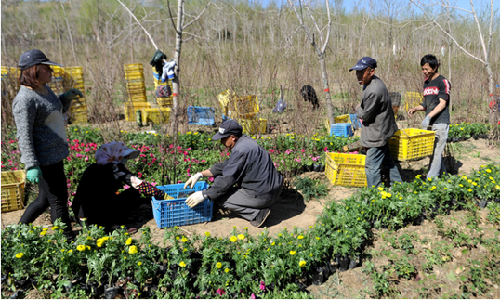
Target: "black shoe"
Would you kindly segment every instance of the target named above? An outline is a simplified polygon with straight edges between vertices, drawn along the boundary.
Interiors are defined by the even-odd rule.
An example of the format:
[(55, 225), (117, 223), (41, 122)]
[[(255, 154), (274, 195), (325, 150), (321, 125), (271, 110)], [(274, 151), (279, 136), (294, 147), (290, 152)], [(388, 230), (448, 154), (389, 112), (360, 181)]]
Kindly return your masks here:
[(255, 218), (255, 219), (250, 222), (251, 225), (258, 228), (261, 227), (266, 220), (270, 213), (270, 209), (266, 208), (260, 211)]

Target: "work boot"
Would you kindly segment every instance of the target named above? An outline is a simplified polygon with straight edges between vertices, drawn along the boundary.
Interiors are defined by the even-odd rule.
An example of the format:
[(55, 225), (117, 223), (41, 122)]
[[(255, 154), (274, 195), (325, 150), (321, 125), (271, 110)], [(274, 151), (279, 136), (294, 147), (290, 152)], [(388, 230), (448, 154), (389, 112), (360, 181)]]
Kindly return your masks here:
[(270, 209), (266, 208), (261, 210), (260, 211), (255, 218), (255, 219), (250, 222), (251, 225), (258, 228), (261, 227), (266, 220), (270, 213)]

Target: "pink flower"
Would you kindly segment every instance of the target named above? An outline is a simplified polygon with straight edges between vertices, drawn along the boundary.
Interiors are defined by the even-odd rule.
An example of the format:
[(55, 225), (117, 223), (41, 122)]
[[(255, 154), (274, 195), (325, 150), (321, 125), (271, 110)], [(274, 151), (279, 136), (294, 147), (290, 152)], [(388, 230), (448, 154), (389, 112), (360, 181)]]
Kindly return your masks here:
[(264, 281), (260, 281), (260, 285), (259, 288), (263, 291), (265, 291), (266, 288), (265, 283)]
[(326, 147), (325, 146), (324, 151), (328, 151), (328, 147)]
[(306, 151), (303, 149), (301, 149), (301, 152), (304, 153)]
[(14, 167), (13, 170), (18, 170), (18, 168), (16, 167)]
[(171, 144), (170, 143), (169, 148), (174, 148), (174, 146), (175, 145)]
[(68, 161), (72, 161), (72, 159), (70, 156), (68, 157), (67, 158)]
[(207, 161), (203, 160), (200, 162), (204, 163)]
[(138, 172), (138, 177), (141, 178), (143, 174), (140, 172)]
[(214, 177), (210, 177), (207, 179), (211, 182), (213, 182), (214, 181)]
[(225, 294), (225, 291), (222, 289), (217, 289), (216, 293), (217, 292), (220, 296), (221, 295)]
[(295, 159), (296, 162), (301, 163), (301, 159), (299, 158), (300, 159)]
[(151, 184), (152, 186), (156, 186), (157, 184), (157, 182), (152, 182)]
[(255, 294), (253, 292), (250, 297), (250, 299), (257, 299)]
[(129, 189), (131, 187), (127, 185), (126, 186), (125, 184), (124, 189)]
[(317, 158), (316, 157), (312, 157), (313, 162), (314, 161), (317, 161)]

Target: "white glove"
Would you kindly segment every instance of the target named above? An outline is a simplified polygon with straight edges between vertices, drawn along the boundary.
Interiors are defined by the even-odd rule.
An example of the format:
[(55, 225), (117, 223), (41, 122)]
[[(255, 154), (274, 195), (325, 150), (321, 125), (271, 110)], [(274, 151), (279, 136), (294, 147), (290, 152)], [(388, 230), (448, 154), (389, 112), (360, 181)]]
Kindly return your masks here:
[(189, 186), (193, 189), (196, 183), (203, 175), (200, 173), (196, 173), (196, 174), (190, 177), (186, 183), (185, 182), (184, 189), (185, 189)]
[(186, 203), (189, 207), (193, 208), (194, 207), (205, 200), (202, 191), (198, 191), (194, 193), (186, 199)]
[(131, 176), (130, 179), (132, 186), (136, 189), (141, 185), (143, 181), (139, 179), (139, 178), (135, 176)]

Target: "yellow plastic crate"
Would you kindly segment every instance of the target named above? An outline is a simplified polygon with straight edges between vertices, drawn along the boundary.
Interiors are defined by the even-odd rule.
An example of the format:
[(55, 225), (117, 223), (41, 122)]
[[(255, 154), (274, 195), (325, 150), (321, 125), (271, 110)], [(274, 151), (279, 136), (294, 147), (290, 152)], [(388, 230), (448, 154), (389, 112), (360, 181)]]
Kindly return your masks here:
[(267, 129), (267, 119), (259, 118), (255, 118), (253, 119), (238, 119), (238, 123), (243, 126), (243, 133), (249, 135), (261, 134), (265, 134)]
[(169, 98), (156, 98), (158, 106), (163, 107), (172, 107), (173, 105), (173, 98), (171, 97), (167, 97)]
[(326, 164), (325, 173), (327, 177), (331, 182), (334, 185), (357, 187), (366, 187), (367, 185), (365, 170), (365, 162), (366, 156), (358, 154), (330, 153), (326, 153)]
[(26, 175), (24, 170), (17, 170), (15, 171), (7, 171), (1, 172), (1, 213), (6, 212), (18, 210), (24, 208), (24, 191)]
[(148, 123), (150, 122), (154, 124), (164, 124), (168, 123), (170, 118), (171, 110), (170, 108), (148, 108), (142, 110), (142, 122), (144, 123)]
[(128, 103), (126, 104), (124, 108), (126, 121), (133, 122), (137, 121), (136, 120), (136, 113), (137, 109), (142, 111), (144, 109), (151, 108), (151, 104), (147, 102), (133, 102), (133, 104), (132, 105)]
[(73, 111), (87, 111), (87, 106), (85, 100), (85, 98), (80, 98), (80, 103), (76, 102), (73, 102), (73, 103), (70, 110)]
[(230, 102), (229, 110), (232, 111), (233, 116), (236, 117), (245, 118), (245, 115), (251, 114), (255, 114), (259, 112), (259, 107), (257, 99), (258, 98), (254, 95), (249, 95), (251, 96), (247, 96), (237, 97), (235, 100), (234, 98), (231, 104)]
[(82, 111), (71, 111), (71, 115), (72, 123), (75, 124), (83, 124), (88, 123), (87, 112), (88, 111), (84, 110)]
[(419, 105), (423, 102), (423, 97), (422, 93), (410, 92), (406, 92), (405, 94), (404, 101), (404, 105), (403, 107), (405, 111), (409, 111), (412, 108)]
[(139, 71), (143, 71), (143, 67), (142, 63), (137, 63), (135, 64), (125, 64), (124, 67), (124, 71), (127, 72)]
[(349, 114), (344, 114), (346, 115), (342, 115), (335, 117), (335, 123), (346, 123), (351, 124), (351, 122)]
[(398, 130), (389, 140), (389, 149), (393, 159), (400, 161), (405, 161), (414, 160), (426, 157), (433, 153), (434, 149), (435, 132), (431, 131), (414, 128)]

